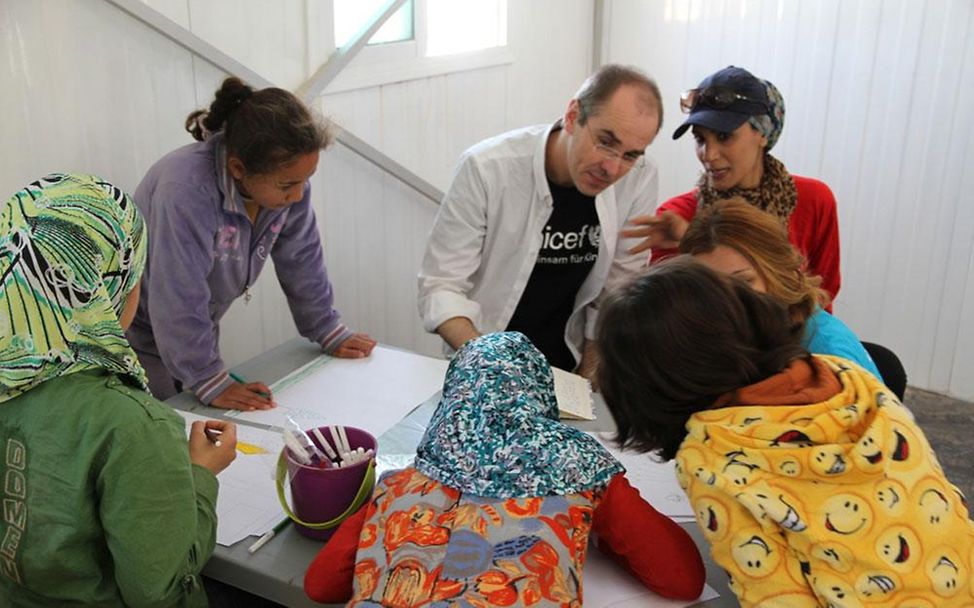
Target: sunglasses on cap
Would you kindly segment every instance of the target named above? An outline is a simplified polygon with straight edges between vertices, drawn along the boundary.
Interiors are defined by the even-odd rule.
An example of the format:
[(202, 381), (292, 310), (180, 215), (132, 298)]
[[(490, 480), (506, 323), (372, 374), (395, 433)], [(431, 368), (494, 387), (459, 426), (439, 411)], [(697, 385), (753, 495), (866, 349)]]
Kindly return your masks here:
[(758, 104), (764, 111), (768, 111), (768, 105), (765, 101), (745, 96), (725, 87), (707, 87), (709, 88), (687, 90), (681, 96), (680, 105), (683, 113), (690, 113), (696, 110), (701, 105), (712, 109), (723, 110), (740, 101)]

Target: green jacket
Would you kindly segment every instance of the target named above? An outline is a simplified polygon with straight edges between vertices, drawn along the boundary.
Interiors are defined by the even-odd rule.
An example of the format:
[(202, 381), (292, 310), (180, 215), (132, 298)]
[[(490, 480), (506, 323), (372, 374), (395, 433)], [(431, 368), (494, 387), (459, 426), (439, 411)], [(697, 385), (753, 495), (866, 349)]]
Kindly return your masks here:
[(210, 471), (190, 463), (183, 420), (164, 404), (104, 371), (89, 371), (56, 378), (0, 406), (0, 505), (0, 606), (207, 606), (199, 573), (215, 548), (217, 479)]

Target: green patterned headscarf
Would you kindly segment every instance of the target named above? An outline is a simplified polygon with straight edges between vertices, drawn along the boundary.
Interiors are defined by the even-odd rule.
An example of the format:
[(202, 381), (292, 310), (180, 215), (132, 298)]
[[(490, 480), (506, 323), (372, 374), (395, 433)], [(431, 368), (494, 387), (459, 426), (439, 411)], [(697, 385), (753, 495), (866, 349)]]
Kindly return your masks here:
[(145, 224), (132, 199), (119, 188), (94, 176), (53, 174), (27, 185), (0, 206), (0, 404), (28, 391), (51, 379), (85, 370), (100, 368), (114, 372), (145, 388), (145, 375), (118, 322), (127, 296), (141, 276), (146, 256)]

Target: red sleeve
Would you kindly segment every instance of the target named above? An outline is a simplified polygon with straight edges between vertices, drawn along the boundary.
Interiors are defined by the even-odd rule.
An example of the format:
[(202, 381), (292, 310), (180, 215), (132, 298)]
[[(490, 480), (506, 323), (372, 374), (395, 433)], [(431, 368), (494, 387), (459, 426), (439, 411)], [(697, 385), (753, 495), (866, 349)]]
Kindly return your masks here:
[(335, 533), (320, 551), (310, 565), (304, 579), (304, 590), (310, 599), (323, 603), (345, 603), (352, 597), (353, 589), (355, 560), (361, 531), (366, 519), (369, 503), (367, 503), (354, 514), (341, 523)]
[[(696, 189), (689, 192), (679, 195), (668, 200), (663, 203), (657, 208), (656, 215), (660, 215), (666, 211), (672, 211), (688, 221), (692, 221), (697, 209), (698, 202), (696, 196)], [(654, 264), (679, 254), (677, 249), (653, 249), (651, 252), (649, 263)]]
[[(807, 257), (809, 274), (820, 276), (823, 280), (821, 285), (833, 301), (838, 293), (841, 285), (840, 262), (840, 241), (836, 200), (832, 192), (826, 184), (818, 180), (797, 176), (793, 176), (798, 192), (798, 204), (804, 207), (800, 225), (794, 225), (795, 237), (791, 240), (802, 240), (801, 244), (795, 243), (803, 250)], [(831, 311), (831, 304), (825, 309)]]
[(684, 600), (696, 599), (701, 594), (705, 580), (705, 570), (699, 551), (688, 533), (675, 522), (659, 513), (641, 497), (638, 491), (630, 485), (624, 474), (620, 473), (613, 478), (593, 515), (593, 532), (596, 536), (596, 547), (638, 579), (648, 588), (662, 596)]

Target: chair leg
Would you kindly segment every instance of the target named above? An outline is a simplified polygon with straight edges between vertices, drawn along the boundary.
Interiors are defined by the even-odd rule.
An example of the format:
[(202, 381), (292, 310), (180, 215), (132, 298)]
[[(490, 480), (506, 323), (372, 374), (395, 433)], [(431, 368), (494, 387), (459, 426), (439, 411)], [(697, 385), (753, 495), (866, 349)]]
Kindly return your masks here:
[(881, 345), (868, 342), (862, 342), (863, 346), (875, 363), (887, 386), (902, 402), (907, 384), (907, 377), (906, 372), (900, 360), (894, 352)]

